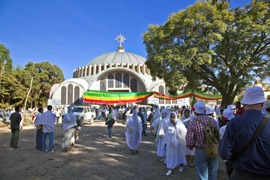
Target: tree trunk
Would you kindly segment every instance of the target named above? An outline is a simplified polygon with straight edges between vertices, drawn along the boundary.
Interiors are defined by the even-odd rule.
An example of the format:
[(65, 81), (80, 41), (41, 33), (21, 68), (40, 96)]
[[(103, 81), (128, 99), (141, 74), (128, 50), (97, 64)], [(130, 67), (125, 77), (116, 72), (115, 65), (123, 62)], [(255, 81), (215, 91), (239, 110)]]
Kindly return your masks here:
[(221, 107), (225, 109), (226, 107), (227, 109), (227, 105), (232, 104), (234, 100), (235, 96), (236, 95), (232, 95), (235, 93), (228, 91), (230, 92), (221, 92), (222, 96), (222, 98)]

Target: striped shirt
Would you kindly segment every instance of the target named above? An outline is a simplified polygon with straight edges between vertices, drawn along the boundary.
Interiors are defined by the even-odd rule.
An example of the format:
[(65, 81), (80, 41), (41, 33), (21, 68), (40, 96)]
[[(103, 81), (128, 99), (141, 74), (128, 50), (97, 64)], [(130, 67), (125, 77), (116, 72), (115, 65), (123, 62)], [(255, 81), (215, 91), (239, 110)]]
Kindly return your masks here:
[(197, 116), (197, 118), (196, 118), (192, 121), (190, 123), (187, 130), (186, 141), (186, 145), (189, 149), (196, 148), (205, 148), (205, 136), (204, 134), (205, 130), (205, 126), (201, 123), (196, 120), (197, 119), (207, 125), (209, 118), (215, 126), (218, 127), (218, 125), (216, 121), (212, 118), (209, 117), (205, 115), (200, 115), (202, 116)]

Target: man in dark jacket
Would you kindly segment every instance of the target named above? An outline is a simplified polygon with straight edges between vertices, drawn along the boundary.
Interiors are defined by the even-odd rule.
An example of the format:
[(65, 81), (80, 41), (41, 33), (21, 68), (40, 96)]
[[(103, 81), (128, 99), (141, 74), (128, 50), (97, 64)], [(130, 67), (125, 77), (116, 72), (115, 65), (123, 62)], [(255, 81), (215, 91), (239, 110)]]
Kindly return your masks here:
[[(219, 152), (221, 157), (225, 160), (230, 160), (234, 157), (235, 153), (239, 153), (249, 142), (258, 127), (263, 119), (262, 111), (263, 103), (266, 101), (263, 89), (257, 86), (246, 88), (241, 102), (245, 108), (245, 112), (241, 116), (237, 116), (231, 120), (227, 125), (224, 135), (219, 146)], [(230, 177), (231, 180), (270, 179), (270, 168), (269, 164), (270, 160), (270, 143), (269, 139), (270, 135), (270, 123), (268, 122), (266, 126), (256, 139), (254, 143), (243, 153), (236, 157), (239, 158), (233, 162), (233, 167), (234, 169)]]
[(18, 148), (18, 146), (17, 146), (19, 138), (20, 124), (22, 118), (20, 113), (19, 111), (19, 107), (15, 107), (15, 112), (11, 114), (10, 118), (11, 124), (11, 132), (12, 134), (10, 143), (10, 147), (14, 148)]
[(138, 114), (138, 116), (141, 118), (142, 122), (143, 129), (142, 134), (143, 136), (147, 136), (146, 131), (146, 126), (144, 125), (146, 120), (143, 112), (143, 110), (140, 106)]

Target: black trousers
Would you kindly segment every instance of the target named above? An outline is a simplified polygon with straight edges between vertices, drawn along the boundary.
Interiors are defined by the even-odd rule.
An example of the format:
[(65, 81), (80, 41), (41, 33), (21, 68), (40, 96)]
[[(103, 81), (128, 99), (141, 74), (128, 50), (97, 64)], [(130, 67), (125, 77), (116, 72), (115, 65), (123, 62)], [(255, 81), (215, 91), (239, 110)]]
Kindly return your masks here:
[(17, 148), (18, 141), (19, 139), (19, 135), (20, 129), (19, 128), (17, 129), (11, 129), (11, 134), (12, 132), (11, 136), (10, 147)]
[(36, 148), (37, 150), (41, 150), (42, 148), (42, 133), (43, 129), (41, 128), (39, 129), (37, 129), (36, 134)]

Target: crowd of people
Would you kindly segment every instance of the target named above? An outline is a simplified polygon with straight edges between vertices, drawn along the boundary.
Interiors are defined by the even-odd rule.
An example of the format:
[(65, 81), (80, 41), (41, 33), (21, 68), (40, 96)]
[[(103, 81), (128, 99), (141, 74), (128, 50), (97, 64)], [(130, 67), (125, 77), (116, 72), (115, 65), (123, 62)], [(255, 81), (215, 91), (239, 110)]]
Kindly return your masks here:
[[(165, 108), (154, 105), (150, 113), (136, 105), (129, 107), (121, 114), (121, 118), (125, 117), (126, 122), (125, 129), (126, 142), (131, 154), (134, 155), (139, 155), (139, 149), (143, 136), (148, 136), (147, 131), (147, 122), (150, 122), (151, 134), (156, 145), (156, 155), (167, 168), (166, 176), (170, 176), (173, 169), (178, 168), (180, 173), (184, 171), (185, 166), (195, 167), (199, 179), (208, 179), (213, 180), (217, 179), (217, 172), (219, 167), (218, 156), (210, 157), (206, 155), (206, 136), (205, 131), (207, 123), (216, 128), (219, 132), (219, 137), (216, 139), (220, 142), (218, 151), (221, 157), (228, 166), (228, 161), (232, 162), (233, 171), (227, 174), (229, 179), (270, 179), (270, 144), (269, 140), (270, 136), (270, 124), (267, 120), (263, 127), (258, 128), (265, 117), (270, 118), (270, 100), (266, 101), (262, 88), (258, 87), (252, 87), (245, 90), (242, 101), (234, 104), (227, 105), (224, 109), (218, 106), (214, 107), (207, 105), (200, 101), (196, 102), (192, 108), (184, 106), (178, 110)], [(36, 127), (36, 149), (46, 153), (50, 153), (54, 152), (53, 146), (54, 134), (54, 126), (59, 120), (56, 112), (52, 112), (52, 107), (50, 104), (44, 113), (41, 107), (35, 115), (34, 123)], [(62, 148), (65, 152), (73, 149), (76, 139), (76, 132), (80, 130), (75, 116), (72, 111), (72, 107), (68, 107), (67, 112), (63, 115), (62, 123), (64, 134)], [(115, 122), (119, 117), (119, 111), (112, 107), (105, 108), (101, 107), (98, 113), (98, 119), (104, 118), (108, 131), (108, 137), (112, 139), (113, 133), (113, 126)], [(17, 106), (14, 112), (10, 114), (12, 136), (10, 143), (10, 147), (17, 148), (20, 126), (20, 122), (22, 117)], [(257, 129), (262, 129), (256, 136), (255, 143), (249, 143)], [(49, 144), (47, 149), (46, 142), (48, 136)], [(248, 148), (244, 151), (241, 150), (248, 144)], [(235, 154), (237, 154), (238, 158), (234, 158)], [(108, 112), (102, 110), (104, 109), (108, 110)]]
[[(75, 115), (73, 113), (71, 107), (68, 107), (67, 111), (65, 114), (58, 106), (54, 111), (52, 106), (48, 105), (46, 111), (42, 108), (38, 108), (36, 112), (34, 111), (33, 121), (36, 128), (36, 149), (45, 153), (50, 153), (54, 152), (54, 128), (55, 124), (59, 124), (59, 120), (61, 119), (64, 132), (64, 141), (62, 145), (63, 150), (66, 151), (71, 148), (72, 148), (75, 143), (75, 132), (81, 128), (77, 124), (77, 120)], [(21, 122), (23, 118), (23, 114), (20, 111), (20, 107), (15, 107), (15, 112), (12, 112), (9, 118), (10, 122), (10, 127), (12, 134), (11, 138), (10, 147), (14, 148), (18, 148), (19, 133), (22, 128)], [(49, 140), (48, 147), (47, 149), (47, 136)]]
[[(227, 173), (229, 179), (270, 179), (270, 168), (269, 164), (270, 160), (270, 124), (268, 119), (270, 115), (270, 100), (266, 101), (262, 88), (254, 86), (250, 88), (246, 89), (242, 101), (228, 105), (223, 109), (218, 106), (214, 108), (210, 106), (206, 106), (203, 102), (197, 101), (192, 109), (182, 107), (179, 115), (173, 110), (165, 108), (159, 109), (159, 106), (155, 106), (151, 118), (151, 129), (155, 137), (156, 149), (157, 155), (167, 168), (166, 176), (171, 175), (173, 169), (179, 167), (179, 173), (183, 172), (185, 166), (187, 165), (191, 167), (195, 166), (198, 178), (204, 180), (213, 180), (218, 179), (217, 174), (219, 166), (218, 159), (218, 154), (213, 157), (208, 156), (206, 152), (206, 124), (209, 123), (219, 131), (216, 139), (220, 143), (218, 149), (220, 155), (228, 168), (227, 164), (230, 160), (233, 171)], [(139, 146), (142, 139), (143, 131), (143, 127), (141, 118), (138, 114), (136, 105), (134, 106), (130, 116), (127, 120), (126, 129), (126, 142), (132, 154), (138, 154), (139, 150)], [(257, 134), (255, 139), (253, 134)], [(244, 148), (246, 146), (249, 148)]]

